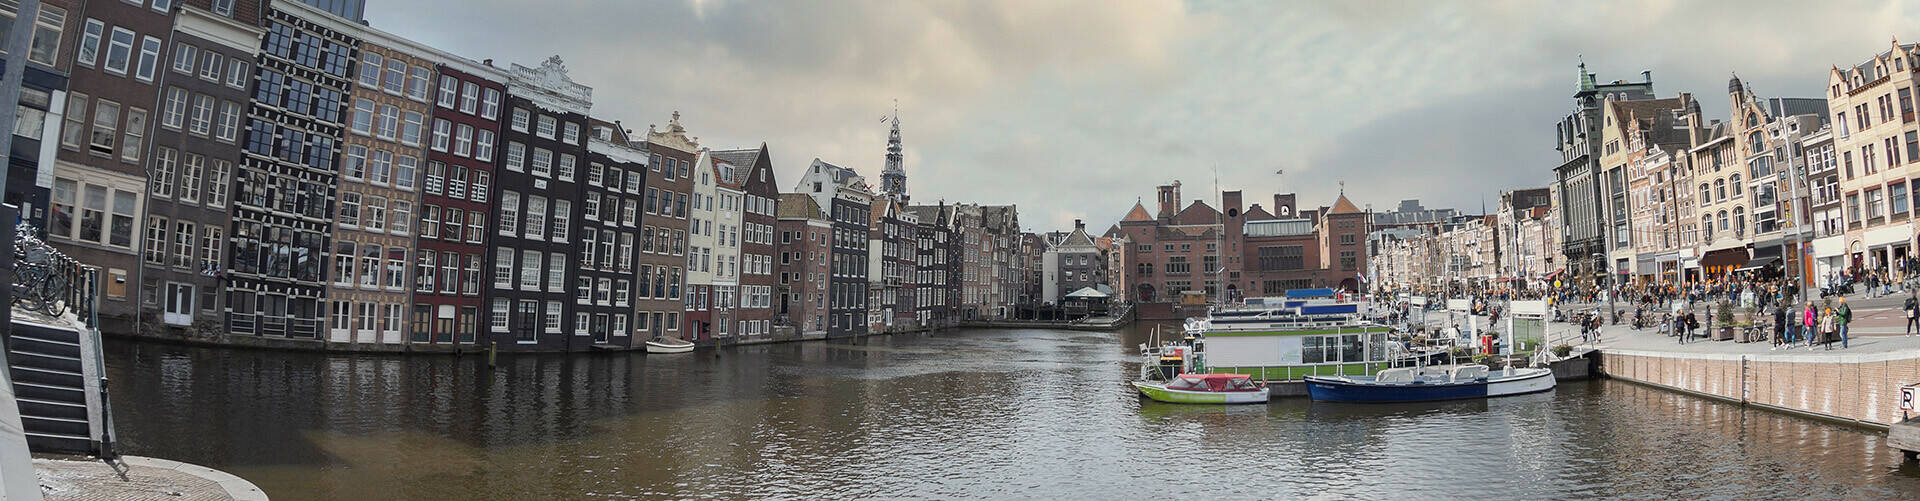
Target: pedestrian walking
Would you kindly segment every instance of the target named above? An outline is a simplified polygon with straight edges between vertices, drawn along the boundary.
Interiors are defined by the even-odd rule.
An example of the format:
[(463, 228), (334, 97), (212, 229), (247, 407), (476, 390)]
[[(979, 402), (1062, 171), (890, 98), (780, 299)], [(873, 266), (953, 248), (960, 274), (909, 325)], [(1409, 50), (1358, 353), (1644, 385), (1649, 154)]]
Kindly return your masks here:
[(1787, 308), (1783, 302), (1773, 308), (1773, 335), (1771, 340), (1773, 345), (1776, 349), (1780, 344), (1784, 336), (1788, 317), (1786, 312)]
[(1811, 338), (1815, 337), (1818, 317), (1818, 311), (1810, 300), (1807, 304), (1801, 318), (1801, 329), (1800, 336), (1789, 343), (1790, 345), (1799, 341), (1799, 338), (1805, 338), (1808, 342), (1808, 346), (1811, 346)]
[(1839, 301), (1839, 305), (1835, 312), (1836, 318), (1835, 322), (1836, 326), (1836, 330), (1843, 349), (1848, 348), (1848, 326), (1851, 320), (1851, 309), (1843, 296)]
[(1916, 326), (1920, 326), (1920, 292), (1910, 293), (1910, 297), (1905, 301), (1904, 308), (1907, 320), (1906, 325), (1906, 335), (1911, 336), (1916, 334)]

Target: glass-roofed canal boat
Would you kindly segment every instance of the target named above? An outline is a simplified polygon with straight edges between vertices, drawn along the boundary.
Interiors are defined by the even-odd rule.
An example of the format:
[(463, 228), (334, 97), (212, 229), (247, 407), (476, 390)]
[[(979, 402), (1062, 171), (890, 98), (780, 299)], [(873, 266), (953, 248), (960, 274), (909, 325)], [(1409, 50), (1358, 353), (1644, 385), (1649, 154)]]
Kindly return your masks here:
[(1156, 346), (1142, 345), (1142, 380), (1166, 382), (1182, 374), (1239, 374), (1269, 386), (1275, 396), (1306, 396), (1303, 380), (1308, 376), (1369, 376), (1389, 367), (1390, 361), (1407, 356), (1403, 346), (1390, 339), (1391, 328), (1365, 320), (1364, 303), (1345, 301), (1332, 289), (1289, 290), (1283, 298), (1250, 298), (1242, 303), (1211, 308), (1208, 317), (1190, 319), (1185, 323), (1186, 338)]

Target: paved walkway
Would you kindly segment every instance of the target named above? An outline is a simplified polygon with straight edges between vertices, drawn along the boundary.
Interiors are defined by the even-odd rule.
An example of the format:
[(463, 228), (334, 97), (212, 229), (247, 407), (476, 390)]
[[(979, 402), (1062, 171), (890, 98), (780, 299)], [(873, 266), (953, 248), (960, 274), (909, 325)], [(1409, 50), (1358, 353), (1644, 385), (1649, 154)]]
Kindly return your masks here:
[(151, 500), (158, 501), (266, 501), (268, 497), (250, 482), (233, 475), (210, 468), (167, 460), (125, 455), (124, 462), (128, 469), (125, 481), (103, 461), (36, 458), (34, 463), (44, 497), (49, 501), (92, 501), (96, 500), (135, 501)]
[[(1910, 353), (1920, 358), (1920, 336), (1905, 335), (1905, 315), (1901, 308), (1907, 296), (1901, 292), (1893, 295), (1869, 298), (1862, 294), (1848, 295), (1847, 301), (1854, 311), (1854, 321), (1850, 326), (1848, 347), (1843, 350), (1837, 342), (1829, 348), (1823, 346), (1810, 349), (1803, 343), (1795, 348), (1777, 348), (1767, 341), (1744, 343), (1695, 339), (1681, 345), (1676, 337), (1664, 335), (1654, 328), (1633, 329), (1629, 324), (1633, 306), (1625, 303), (1616, 304), (1614, 308), (1627, 311), (1620, 325), (1603, 325), (1599, 342), (1590, 346), (1601, 349), (1706, 354), (1768, 354), (1790, 356), (1803, 354), (1819, 356), (1840, 355), (1884, 355), (1890, 353)], [(1554, 322), (1549, 325), (1548, 345), (1568, 344), (1581, 346), (1578, 327), (1571, 323)], [(1569, 303), (1561, 306), (1570, 316), (1576, 312), (1604, 309), (1605, 304)], [(1429, 311), (1427, 324), (1439, 327), (1446, 326), (1450, 316), (1444, 311)], [(1697, 302), (1695, 310), (1703, 324), (1707, 322), (1706, 302)], [(1487, 316), (1477, 316), (1478, 323), (1484, 329), (1487, 325)], [(1744, 316), (1744, 309), (1736, 309), (1736, 315)], [(1463, 319), (1459, 324), (1464, 330), (1466, 324)], [(1772, 322), (1770, 313), (1764, 319)]]

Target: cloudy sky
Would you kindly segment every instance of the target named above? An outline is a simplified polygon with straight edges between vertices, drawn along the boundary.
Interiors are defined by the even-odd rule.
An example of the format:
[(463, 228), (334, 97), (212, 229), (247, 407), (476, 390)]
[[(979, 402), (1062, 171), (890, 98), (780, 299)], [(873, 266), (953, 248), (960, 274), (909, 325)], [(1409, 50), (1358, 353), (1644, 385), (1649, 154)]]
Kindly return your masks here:
[(703, 145), (722, 149), (768, 143), (784, 189), (814, 157), (856, 169), (878, 185), (887, 131), (880, 119), (899, 102), (911, 192), (916, 202), (961, 201), (1020, 205), (1024, 225), (1037, 231), (1067, 227), (1078, 217), (1102, 229), (1160, 184), (1181, 179), (1187, 198), (1206, 197), (1215, 181), (1259, 201), (1275, 191), (1299, 192), (1304, 204), (1329, 205), (1342, 180), (1355, 203), (1385, 209), (1405, 198), (1474, 211), (1504, 188), (1546, 185), (1559, 156), (1552, 148), (1553, 124), (1569, 110), (1580, 56), (1602, 80), (1633, 79), (1650, 69), (1658, 94), (1696, 93), (1709, 117), (1725, 117), (1727, 78), (1736, 73), (1762, 96), (1820, 97), (1830, 66), (1856, 64), (1900, 39), (1920, 42), (1920, 5), (1910, 1), (1578, 2), (1232, 2), (979, 0), (965, 1), (791, 1), (381, 0), (368, 2), (367, 20), (377, 27), (471, 58), (531, 65), (558, 53), (575, 80), (595, 88), (594, 114), (640, 128), (665, 122), (674, 110)]

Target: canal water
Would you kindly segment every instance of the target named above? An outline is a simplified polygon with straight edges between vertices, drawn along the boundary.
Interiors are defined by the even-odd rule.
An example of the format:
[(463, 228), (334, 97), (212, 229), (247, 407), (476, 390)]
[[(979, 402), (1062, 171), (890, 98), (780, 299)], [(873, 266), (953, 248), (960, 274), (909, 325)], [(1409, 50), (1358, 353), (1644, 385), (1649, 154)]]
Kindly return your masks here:
[(1361, 498), (1779, 498), (1912, 499), (1920, 495), (1920, 469), (1884, 446), (1881, 434), (1728, 405), (1614, 381), (1573, 382), (1550, 393), (1433, 405), (1329, 405), (1293, 399), (1242, 407), (1177, 406), (1142, 401), (1122, 382), (1137, 373), (1137, 345), (1147, 337), (1140, 326), (1118, 334), (1030, 330), (973, 330), (709, 350), (683, 355), (600, 354), (504, 356), (490, 369), (481, 357), (336, 355), (216, 349), (116, 341), (108, 348), (112, 395), (124, 452), (208, 465), (251, 479), (276, 500), (334, 499), (831, 498)]

